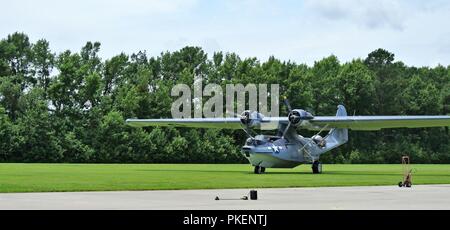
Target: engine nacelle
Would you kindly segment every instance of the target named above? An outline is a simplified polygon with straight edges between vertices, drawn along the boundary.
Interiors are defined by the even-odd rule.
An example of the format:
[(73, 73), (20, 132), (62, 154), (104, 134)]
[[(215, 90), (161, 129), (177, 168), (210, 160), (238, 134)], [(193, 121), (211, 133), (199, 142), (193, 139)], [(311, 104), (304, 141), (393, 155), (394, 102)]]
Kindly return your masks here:
[(259, 127), (264, 116), (262, 114), (255, 111), (253, 111), (247, 110), (243, 112), (240, 117), (240, 120), (243, 125), (247, 127)]
[(296, 110), (292, 110), (288, 115), (288, 119), (291, 124), (295, 126), (299, 125), (302, 120), (310, 120), (314, 118), (311, 113), (308, 112), (302, 109), (294, 109)]

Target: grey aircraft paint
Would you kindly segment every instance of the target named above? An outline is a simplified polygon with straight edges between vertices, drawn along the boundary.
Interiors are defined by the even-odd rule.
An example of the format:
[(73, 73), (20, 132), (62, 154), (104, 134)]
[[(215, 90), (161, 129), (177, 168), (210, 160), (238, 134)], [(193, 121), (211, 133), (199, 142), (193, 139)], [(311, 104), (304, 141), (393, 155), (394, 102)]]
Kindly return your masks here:
[[(254, 172), (258, 174), (264, 172), (266, 168), (292, 168), (304, 163), (312, 163), (313, 173), (321, 173), (320, 156), (325, 153), (344, 144), (348, 141), (348, 129), (365, 131), (376, 130), (387, 128), (408, 128), (431, 127), (441, 127), (450, 126), (450, 116), (348, 116), (344, 105), (338, 105), (336, 116), (313, 116), (304, 110), (296, 109), (289, 111), (288, 117), (267, 117), (255, 111), (244, 111), (239, 118), (200, 118), (178, 119), (127, 119), (126, 123), (134, 127), (155, 126), (167, 126), (201, 128), (239, 129), (243, 129), (249, 137), (241, 150), (244, 155), (255, 168)], [(250, 135), (249, 129), (278, 130), (277, 135), (273, 136), (258, 135), (254, 137)], [(297, 129), (305, 129), (319, 131), (316, 135), (309, 137), (303, 137), (297, 133)], [(329, 131), (325, 137), (319, 136), (324, 131)]]

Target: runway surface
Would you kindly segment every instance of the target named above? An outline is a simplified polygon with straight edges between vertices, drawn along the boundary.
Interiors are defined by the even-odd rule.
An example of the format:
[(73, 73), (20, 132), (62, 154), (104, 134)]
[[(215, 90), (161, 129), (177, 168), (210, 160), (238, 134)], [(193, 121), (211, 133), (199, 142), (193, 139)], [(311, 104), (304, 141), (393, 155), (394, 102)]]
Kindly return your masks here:
[(43, 193), (6, 193), (0, 194), (0, 209), (126, 209), (199, 209), (204, 210), (214, 209), (237, 210), (241, 209), (248, 210), (256, 210), (313, 209), (331, 210), (348, 209), (364, 210), (381, 209), (450, 209), (450, 185), (416, 185), (411, 188), (401, 188), (394, 186), (335, 187), (307, 188), (256, 189), (258, 193), (258, 200), (215, 200), (216, 195), (220, 198), (237, 199), (249, 194), (250, 189), (193, 190), (126, 191), (112, 192), (65, 192)]

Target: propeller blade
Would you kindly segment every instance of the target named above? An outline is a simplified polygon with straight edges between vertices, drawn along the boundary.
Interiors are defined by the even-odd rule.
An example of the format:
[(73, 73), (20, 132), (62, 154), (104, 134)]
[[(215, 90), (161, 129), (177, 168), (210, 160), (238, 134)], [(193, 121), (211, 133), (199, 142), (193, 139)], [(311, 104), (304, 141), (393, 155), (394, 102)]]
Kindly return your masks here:
[(288, 99), (286, 97), (284, 100), (284, 104), (287, 106), (285, 107), (289, 110), (286, 112), (290, 113), (292, 110), (292, 108), (290, 104)]
[(285, 136), (290, 127), (291, 123), (290, 121), (283, 132), (282, 138), (284, 139)]

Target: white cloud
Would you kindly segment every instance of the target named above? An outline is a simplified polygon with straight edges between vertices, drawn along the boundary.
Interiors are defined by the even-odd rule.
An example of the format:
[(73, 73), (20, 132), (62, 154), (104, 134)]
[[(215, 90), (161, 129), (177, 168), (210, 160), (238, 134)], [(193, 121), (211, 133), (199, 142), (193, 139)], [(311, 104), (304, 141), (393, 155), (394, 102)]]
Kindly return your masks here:
[(378, 28), (383, 26), (387, 26), (396, 29), (403, 29), (403, 21), (406, 16), (403, 12), (405, 11), (405, 7), (408, 7), (408, 4), (402, 4), (398, 1), (384, 0), (375, 1), (371, 0), (324, 0), (320, 1), (314, 0), (306, 0), (305, 5), (309, 10), (316, 11), (319, 16), (332, 20), (347, 20), (351, 22), (366, 26), (369, 28)]
[(100, 41), (102, 46), (100, 55), (106, 59), (123, 51), (129, 54), (141, 50), (147, 50), (149, 55), (156, 55), (165, 50), (173, 51), (187, 45), (202, 46), (210, 55), (217, 50), (235, 52), (244, 57), (257, 57), (264, 60), (273, 55), (281, 59), (311, 64), (323, 57), (334, 54), (342, 61), (348, 61), (357, 57), (365, 58), (367, 54), (377, 48), (385, 48), (394, 53), (397, 60), (401, 60), (410, 65), (421, 65), (450, 64), (449, 40), (450, 2), (438, 0), (431, 1), (411, 0), (388, 1), (358, 0), (305, 0), (301, 2), (294, 0), (287, 0), (282, 2), (265, 0), (241, 0), (217, 1), (195, 0), (133, 0), (129, 1), (83, 0), (68, 2), (47, 0), (39, 1), (16, 0), (3, 3), (3, 10), (0, 16), (0, 34), (2, 38), (16, 31), (22, 31), (28, 34), (33, 41), (43, 37), (50, 41), (51, 48), (58, 53), (66, 48), (77, 52), (86, 41)]

